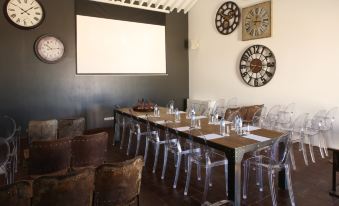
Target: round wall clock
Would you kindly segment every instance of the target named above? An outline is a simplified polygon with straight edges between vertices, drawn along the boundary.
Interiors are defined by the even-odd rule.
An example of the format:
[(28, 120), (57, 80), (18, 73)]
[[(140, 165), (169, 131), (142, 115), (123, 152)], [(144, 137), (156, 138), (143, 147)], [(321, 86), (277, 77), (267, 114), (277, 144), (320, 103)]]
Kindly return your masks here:
[(253, 45), (246, 50), (243, 54), (240, 61), (240, 73), (243, 79), (247, 84), (251, 86), (258, 87), (262, 86), (268, 83), (273, 77), (275, 73), (276, 67), (276, 62), (275, 57), (272, 51), (268, 48), (262, 45)]
[(240, 10), (238, 6), (234, 2), (230, 1), (228, 1), (221, 5), (216, 14), (215, 20), (215, 24), (217, 29), (221, 34), (226, 35), (232, 33), (236, 28), (239, 24), (240, 20)]
[(243, 16), (242, 33), (243, 40), (247, 40), (254, 39), (269, 37), (271, 36), (271, 2), (269, 1), (267, 2), (261, 3), (250, 7), (244, 8), (242, 11)]
[(62, 57), (64, 53), (64, 45), (62, 41), (55, 37), (50, 35), (44, 35), (36, 40), (35, 45), (35, 52), (38, 58), (42, 61), (46, 63), (54, 63), (60, 60)]
[(26, 29), (31, 29), (36, 27), (40, 25), (42, 22), (44, 18), (44, 11), (42, 5), (36, 0), (8, 0), (5, 4), (4, 10), (5, 14), (5, 15), (10, 22), (19, 28)]

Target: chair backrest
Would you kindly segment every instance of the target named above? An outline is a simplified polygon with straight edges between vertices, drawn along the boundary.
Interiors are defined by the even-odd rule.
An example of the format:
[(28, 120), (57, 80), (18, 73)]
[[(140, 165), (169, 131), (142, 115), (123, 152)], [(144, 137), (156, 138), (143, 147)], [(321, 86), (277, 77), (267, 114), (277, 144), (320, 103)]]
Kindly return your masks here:
[(83, 135), (83, 134), (85, 130), (85, 120), (86, 119), (83, 117), (78, 118), (62, 119), (58, 120), (58, 138), (66, 138), (64, 137), (74, 138), (72, 137)]
[(325, 130), (328, 130), (333, 129), (335, 120), (337, 117), (339, 108), (337, 107), (333, 107), (335, 108), (331, 108), (326, 114), (324, 120), (324, 126)]
[(102, 132), (100, 133), (99, 133), (74, 137), (72, 140), (72, 157), (71, 166), (74, 167), (99, 166), (98, 165), (102, 164), (106, 160), (106, 156), (108, 143), (108, 136), (107, 132)]
[(140, 192), (141, 179), (142, 169), (144, 164), (143, 159), (141, 156), (136, 157), (136, 158), (119, 163), (109, 164), (104, 164), (100, 166), (96, 169), (95, 178), (95, 197), (94, 201), (95, 205), (128, 205), (133, 202)]
[(36, 120), (29, 121), (28, 128), (28, 136), (30, 143), (37, 140), (39, 141), (44, 140), (53, 140), (57, 139), (58, 121), (55, 119), (51, 119), (53, 120), (38, 121), (34, 121)]
[(319, 131), (324, 124), (324, 120), (326, 116), (327, 112), (326, 110), (322, 109), (320, 110), (315, 113), (310, 121), (308, 121), (306, 126), (308, 130)]
[(49, 176), (41, 177), (35, 180), (33, 184), (33, 191), (32, 206), (77, 206), (79, 205), (84, 206), (88, 206), (92, 205), (92, 201), (94, 188), (94, 170), (87, 167), (86, 169), (75, 171), (66, 175), (58, 176)]
[(227, 101), (226, 106), (228, 108), (234, 108), (238, 107), (238, 101), (237, 97), (232, 97), (234, 98), (231, 98)]
[(306, 130), (307, 120), (308, 122), (309, 113), (303, 113), (301, 114), (294, 120), (293, 125), (293, 132), (301, 134), (299, 133), (301, 133), (305, 131)]
[(223, 117), (225, 116), (225, 111), (226, 113), (227, 106), (224, 99), (218, 99), (215, 103), (211, 112), (211, 114), (214, 114), (212, 115), (218, 114), (218, 116)]
[(8, 206), (31, 206), (32, 190), (32, 185), (30, 182), (26, 181), (18, 181), (20, 182), (16, 182), (13, 184), (7, 185), (0, 187), (0, 201), (1, 205)]
[(266, 117), (267, 113), (267, 107), (263, 106), (264, 107), (260, 107), (253, 115), (252, 121), (252, 125), (258, 127), (262, 127), (263, 122)]
[(188, 112), (192, 111), (193, 108), (195, 112), (195, 115), (200, 116), (198, 115), (208, 116), (210, 109), (210, 101), (206, 100), (199, 100), (187, 99), (187, 107), (186, 112)]
[(227, 110), (226, 110), (224, 119), (227, 121), (233, 122), (236, 116), (239, 115), (240, 109), (241, 108), (227, 108)]
[(42, 141), (36, 141), (31, 144), (29, 150), (29, 174), (34, 175), (38, 175), (51, 173), (58, 172), (66, 172), (70, 168), (71, 154), (71, 140), (67, 139), (58, 139), (60, 140)]
[(273, 144), (271, 150), (270, 158), (271, 160), (271, 164), (274, 165), (283, 165), (287, 163), (288, 162), (290, 145), (290, 139), (287, 137), (289, 136), (285, 136), (278, 138)]
[(278, 119), (278, 115), (281, 110), (279, 109), (281, 109), (281, 105), (274, 105), (269, 111), (267, 114), (265, 119), (263, 123), (263, 127), (266, 128), (272, 129), (275, 125)]
[(16, 123), (14, 119), (6, 115), (2, 115), (4, 116), (0, 116), (0, 137), (7, 138), (5, 139), (10, 139), (14, 137), (17, 128)]
[(0, 137), (0, 167), (2, 167), (6, 165), (9, 160), (10, 153), (10, 151), (11, 153), (9, 144), (5, 138)]

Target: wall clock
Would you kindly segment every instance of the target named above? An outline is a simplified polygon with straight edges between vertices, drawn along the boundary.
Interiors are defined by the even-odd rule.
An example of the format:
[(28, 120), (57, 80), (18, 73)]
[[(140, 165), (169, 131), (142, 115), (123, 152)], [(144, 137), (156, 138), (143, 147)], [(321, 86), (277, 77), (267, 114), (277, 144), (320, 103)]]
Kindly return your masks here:
[(64, 53), (64, 45), (61, 40), (53, 36), (49, 35), (44, 35), (36, 40), (34, 48), (37, 56), (40, 60), (46, 63), (55, 63), (61, 59)]
[(239, 24), (240, 20), (240, 10), (238, 6), (234, 2), (230, 1), (228, 1), (221, 5), (216, 14), (215, 20), (215, 24), (217, 29), (221, 34), (226, 35), (232, 33), (236, 28)]
[(245, 8), (242, 9), (242, 41), (247, 40), (263, 38), (272, 36), (271, 35), (271, 3), (270, 1), (262, 3), (256, 5)]
[(275, 73), (276, 67), (276, 62), (275, 57), (273, 53), (270, 49), (265, 46), (261, 45), (253, 45), (247, 49), (243, 54), (240, 61), (240, 73), (243, 79), (247, 84), (251, 86), (258, 87), (262, 86), (268, 83), (273, 77)]
[(42, 22), (44, 18), (44, 11), (42, 5), (36, 0), (8, 0), (5, 4), (4, 11), (5, 9), (5, 15), (9, 21), (17, 27), (23, 29), (31, 29), (36, 27), (40, 25)]

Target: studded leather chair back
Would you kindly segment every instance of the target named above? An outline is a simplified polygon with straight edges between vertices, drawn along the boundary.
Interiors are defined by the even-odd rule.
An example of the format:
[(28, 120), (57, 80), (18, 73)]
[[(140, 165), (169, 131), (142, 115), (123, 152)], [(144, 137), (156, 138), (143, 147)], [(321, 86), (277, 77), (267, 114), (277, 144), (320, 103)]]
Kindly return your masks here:
[(72, 159), (71, 166), (75, 168), (77, 167), (96, 166), (100, 165), (101, 164), (106, 160), (106, 156), (108, 143), (108, 135), (106, 132), (97, 133), (97, 134), (78, 136), (73, 138), (72, 141)]
[(62, 119), (58, 120), (58, 138), (63, 138), (67, 137), (72, 138), (76, 136), (80, 136), (84, 134), (85, 128), (85, 118), (83, 117), (79, 117), (81, 118), (71, 119)]
[(33, 191), (32, 206), (88, 206), (92, 205), (93, 192), (94, 186), (94, 170), (87, 168), (86, 169), (75, 171), (66, 175), (62, 176), (49, 176), (41, 177), (35, 180), (33, 184)]
[(31, 144), (29, 151), (29, 161), (28, 159), (29, 167), (29, 175), (40, 175), (50, 173), (66, 171), (70, 168), (71, 154), (71, 140), (67, 139), (58, 139), (60, 140), (46, 141), (36, 141)]
[(42, 121), (29, 121), (28, 130), (28, 134), (29, 142), (47, 140), (55, 140), (57, 137), (58, 121), (54, 119), (50, 120)]
[(95, 205), (103, 206), (114, 205), (129, 205), (135, 201), (139, 204), (139, 197), (141, 181), (142, 169), (144, 164), (142, 156), (139, 156), (135, 158), (121, 163), (109, 164), (104, 164), (100, 166), (96, 169), (95, 178), (95, 189), (94, 193), (95, 197), (94, 202)]
[(9, 206), (30, 206), (31, 204), (32, 190), (32, 186), (30, 182), (24, 181), (20, 181), (13, 184), (0, 187), (0, 205)]

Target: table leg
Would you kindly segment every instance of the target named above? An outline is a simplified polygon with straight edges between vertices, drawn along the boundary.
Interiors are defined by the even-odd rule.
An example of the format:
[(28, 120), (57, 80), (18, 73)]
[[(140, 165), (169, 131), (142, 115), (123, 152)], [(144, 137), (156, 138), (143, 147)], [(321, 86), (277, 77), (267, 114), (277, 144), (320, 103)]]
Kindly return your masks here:
[(339, 196), (336, 192), (336, 175), (338, 164), (338, 155), (339, 157), (338, 151), (334, 151), (333, 149), (333, 157), (332, 174), (332, 189), (329, 194), (332, 196), (339, 197)]
[[(280, 189), (286, 190), (287, 188), (286, 180), (286, 176), (285, 169), (281, 169), (283, 170), (279, 171), (278, 176), (278, 185)], [(283, 156), (284, 154), (284, 153), (286, 145), (285, 146), (282, 142), (279, 146), (279, 150), (280, 154), (278, 155)], [(292, 145), (290, 148), (293, 149)], [(287, 157), (290, 158), (290, 156)]]
[(234, 206), (239, 206), (241, 203), (241, 163), (244, 153), (240, 151), (234, 151), (229, 153), (227, 152), (226, 151), (226, 155), (228, 159), (228, 186), (229, 190), (228, 195), (230, 200), (234, 201)]

